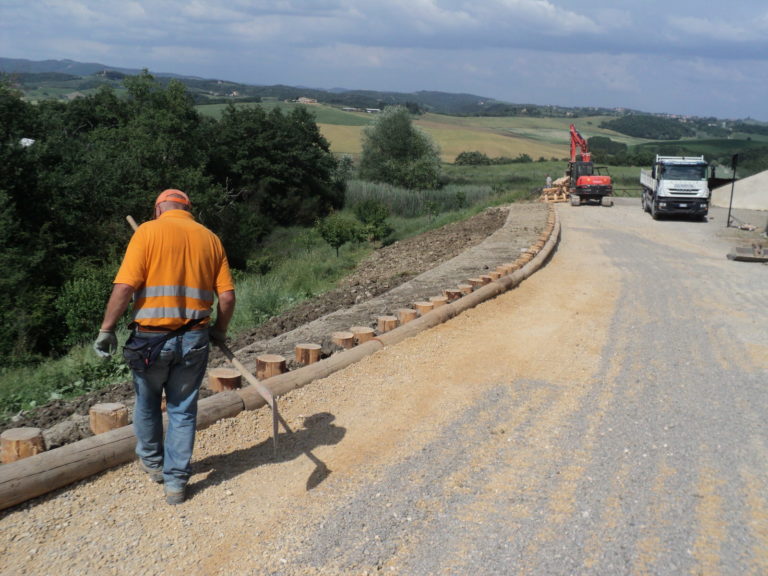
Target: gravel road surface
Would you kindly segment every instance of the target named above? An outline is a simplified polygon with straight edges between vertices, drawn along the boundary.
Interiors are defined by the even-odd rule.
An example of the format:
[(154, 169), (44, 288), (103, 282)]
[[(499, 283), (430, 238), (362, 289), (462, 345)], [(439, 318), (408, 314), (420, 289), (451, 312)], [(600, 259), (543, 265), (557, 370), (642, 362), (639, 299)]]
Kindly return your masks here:
[(725, 256), (740, 234), (724, 227), (725, 211), (714, 208), (710, 222), (653, 221), (635, 201), (619, 200), (614, 208), (557, 206), (563, 226), (561, 245), (549, 264), (515, 290), (282, 398), (282, 413), (294, 433), (281, 433), (279, 459), (272, 459), (269, 412), (260, 410), (218, 422), (198, 435), (190, 500), (175, 508), (164, 504), (162, 490), (133, 465), (120, 467), (0, 515), (0, 574), (407, 574), (598, 574), (768, 574), (768, 395), (767, 265), (728, 261)]

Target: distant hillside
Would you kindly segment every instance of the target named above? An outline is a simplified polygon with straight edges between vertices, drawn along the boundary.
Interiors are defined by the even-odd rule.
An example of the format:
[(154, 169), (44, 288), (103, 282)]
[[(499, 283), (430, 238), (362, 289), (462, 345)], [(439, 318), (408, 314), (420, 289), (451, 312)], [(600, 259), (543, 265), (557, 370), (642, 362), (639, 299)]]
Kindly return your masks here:
[[(78, 76), (89, 76), (98, 74), (106, 70), (118, 72), (128, 75), (135, 75), (140, 73), (141, 69), (120, 68), (97, 63), (84, 63), (66, 59), (62, 60), (54, 60), (34, 61), (23, 59), (0, 58), (0, 71), (9, 74), (17, 73), (36, 74), (57, 73)], [(159, 73), (155, 76), (176, 77), (178, 75)]]
[[(618, 116), (624, 113), (612, 109), (596, 108), (572, 108), (509, 103), (478, 95), (429, 91), (406, 93), (334, 88), (330, 90), (282, 85), (267, 86), (242, 84), (218, 79), (207, 79), (164, 73), (150, 72), (160, 81), (176, 79), (184, 83), (199, 103), (210, 103), (256, 101), (263, 99), (296, 100), (300, 98), (310, 98), (329, 105), (357, 108), (382, 108), (389, 105), (405, 105), (415, 113), (428, 112), (461, 116), (529, 116), (538, 117)], [(86, 94), (104, 84), (110, 84), (119, 89), (123, 76), (140, 74), (141, 70), (115, 67), (97, 63), (83, 63), (70, 60), (56, 60), (34, 61), (19, 59), (0, 58), (0, 72), (8, 75), (13, 83), (30, 98), (63, 98), (72, 93)]]

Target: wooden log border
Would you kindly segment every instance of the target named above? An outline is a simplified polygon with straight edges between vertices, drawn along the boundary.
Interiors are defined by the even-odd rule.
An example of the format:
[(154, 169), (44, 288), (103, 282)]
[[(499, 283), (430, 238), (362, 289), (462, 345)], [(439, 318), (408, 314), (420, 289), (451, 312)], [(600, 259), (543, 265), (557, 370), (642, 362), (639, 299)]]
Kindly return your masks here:
[[(473, 292), (358, 346), (338, 353), (316, 363), (266, 379), (264, 383), (276, 397), (330, 375), (357, 362), (387, 346), (394, 345), (503, 293), (517, 286), (545, 264), (560, 240), (560, 222), (554, 205), (550, 205), (545, 231), (537, 241), (547, 238), (542, 246), (533, 245), (515, 262), (525, 264), (507, 275), (476, 288)], [(129, 425), (14, 462), (0, 465), (0, 511), (23, 502), (133, 460), (136, 442), (133, 427)], [(257, 409), (267, 404), (253, 385), (239, 390), (221, 392), (198, 402), (197, 429), (204, 429), (220, 419), (234, 417), (244, 410)]]

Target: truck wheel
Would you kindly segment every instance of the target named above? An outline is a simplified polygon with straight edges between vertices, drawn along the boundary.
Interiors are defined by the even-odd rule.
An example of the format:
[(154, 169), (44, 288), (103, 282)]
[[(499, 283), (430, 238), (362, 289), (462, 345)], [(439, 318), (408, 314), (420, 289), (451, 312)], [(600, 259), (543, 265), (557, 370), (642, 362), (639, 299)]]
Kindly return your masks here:
[(659, 214), (656, 207), (654, 202), (651, 202), (650, 206), (651, 208), (650, 212), (651, 216), (654, 220), (658, 220), (659, 218)]
[(641, 203), (643, 211), (647, 213), (650, 212), (648, 205), (646, 201), (645, 195), (644, 194), (641, 198)]

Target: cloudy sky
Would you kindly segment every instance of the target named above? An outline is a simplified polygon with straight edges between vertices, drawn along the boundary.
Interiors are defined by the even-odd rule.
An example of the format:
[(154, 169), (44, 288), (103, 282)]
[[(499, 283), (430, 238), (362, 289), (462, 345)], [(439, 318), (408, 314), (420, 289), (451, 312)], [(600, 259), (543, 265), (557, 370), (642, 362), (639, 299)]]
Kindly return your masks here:
[(511, 102), (576, 106), (628, 107), (645, 111), (768, 121), (768, 1), (757, 0), (457, 0), (0, 0), (0, 57), (35, 59), (65, 59), (251, 83), (411, 92), (423, 90), (470, 93)]

